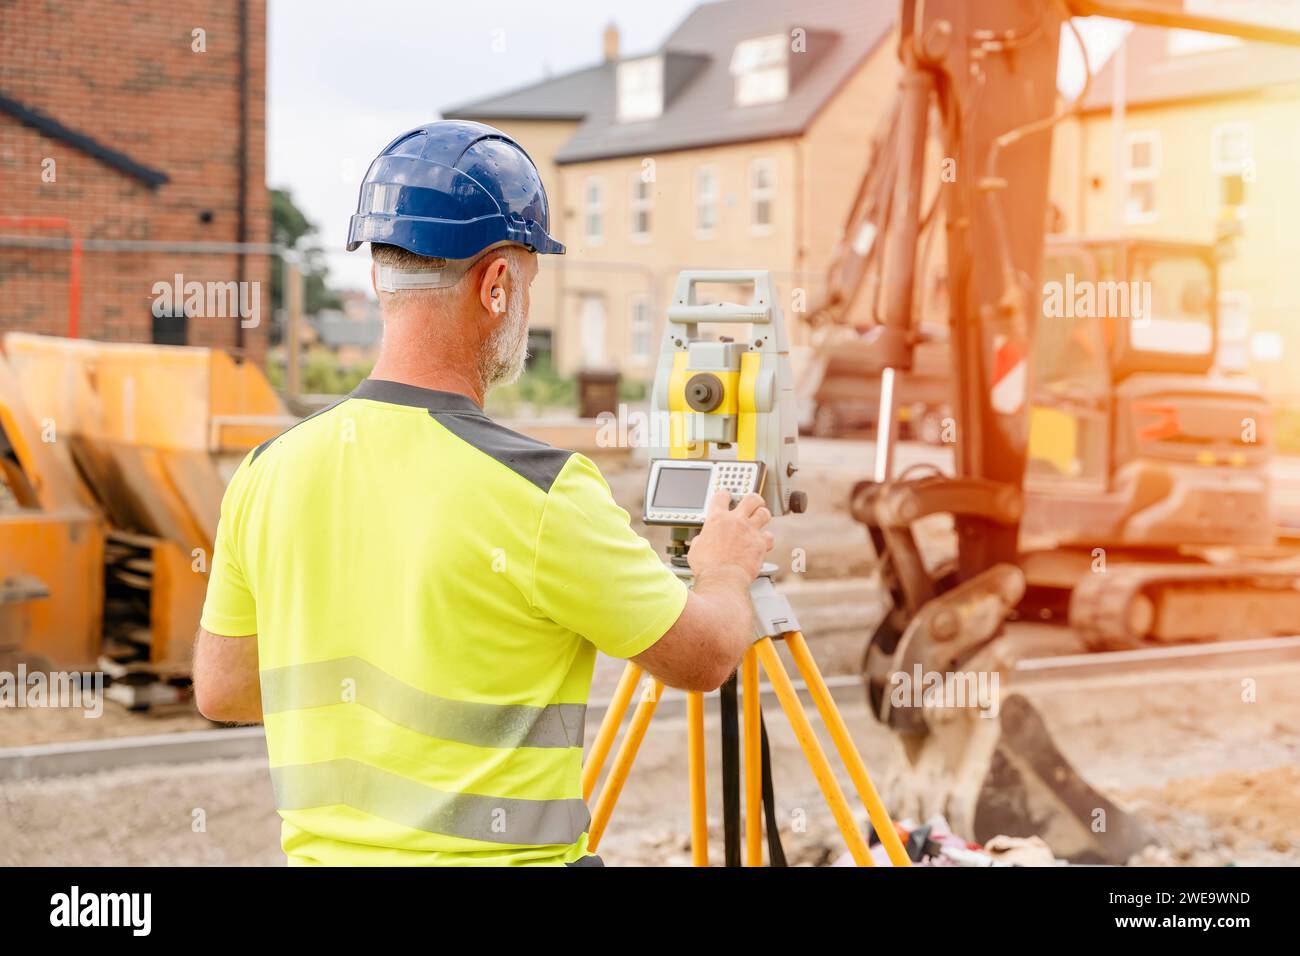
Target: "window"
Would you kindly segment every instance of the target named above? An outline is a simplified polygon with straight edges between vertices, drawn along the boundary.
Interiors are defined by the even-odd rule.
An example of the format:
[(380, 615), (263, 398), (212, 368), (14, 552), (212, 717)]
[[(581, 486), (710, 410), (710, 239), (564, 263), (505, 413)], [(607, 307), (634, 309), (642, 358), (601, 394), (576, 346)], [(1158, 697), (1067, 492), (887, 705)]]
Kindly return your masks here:
[(598, 177), (589, 177), (585, 184), (584, 207), (585, 233), (588, 244), (599, 244), (603, 241), (604, 223), (604, 180)]
[(586, 294), (581, 297), (579, 334), (581, 338), (581, 347), (583, 367), (590, 369), (602, 369), (607, 365), (606, 344), (606, 319), (604, 298), (596, 294)]
[(1213, 130), (1211, 164), (1219, 185), (1219, 195), (1216, 199), (1221, 205), (1237, 207), (1245, 203), (1245, 184), (1253, 178), (1253, 138), (1250, 126), (1245, 123), (1227, 123)]
[(1248, 347), (1251, 343), (1249, 294), (1243, 291), (1223, 290), (1218, 295), (1218, 343), (1216, 360), (1218, 367), (1226, 371), (1245, 371), (1249, 364)]
[(549, 370), (554, 370), (554, 338), (552, 330), (529, 327), (527, 335), (527, 348), (526, 369), (531, 371), (540, 369)]
[[(1215, 339), (1216, 308), (1213, 296), (1214, 276), (1210, 264), (1199, 255), (1149, 250), (1138, 248), (1130, 256), (1129, 280), (1137, 283), (1148, 310), (1144, 321), (1131, 321), (1129, 325), (1130, 346), (1132, 350), (1172, 357), (1188, 357), (1192, 368), (1199, 366), (1199, 358), (1211, 355)], [(1130, 300), (1130, 315), (1134, 309)]]
[(1252, 140), (1250, 127), (1244, 123), (1231, 123), (1218, 126), (1213, 133), (1213, 154), (1212, 161), (1214, 172), (1220, 175), (1242, 173), (1252, 158)]
[(663, 107), (663, 60), (660, 56), (626, 61), (618, 63), (617, 80), (617, 118), (620, 123), (628, 123), (653, 119), (661, 115)]
[(632, 301), (629, 333), (630, 345), (630, 357), (633, 363), (647, 364), (653, 356), (653, 320), (649, 299), (645, 296), (635, 296)]
[(729, 69), (735, 79), (735, 102), (738, 107), (783, 101), (787, 97), (789, 85), (789, 47), (787, 38), (782, 33), (743, 40), (736, 45)]
[(717, 170), (715, 166), (698, 166), (695, 175), (695, 230), (698, 238), (710, 238), (715, 234), (718, 220), (718, 210), (719, 188)]
[(757, 159), (750, 164), (750, 219), (752, 232), (762, 234), (770, 232), (772, 228), (773, 216), (773, 200), (775, 189), (775, 162), (770, 159)]
[(1127, 223), (1142, 223), (1154, 221), (1156, 217), (1156, 182), (1160, 162), (1159, 135), (1151, 130), (1127, 134), (1124, 151), (1124, 218)]
[(630, 215), (631, 221), (631, 235), (634, 240), (649, 241), (652, 228), (652, 218), (654, 194), (654, 183), (645, 181), (643, 173), (639, 172), (633, 175), (631, 187)]
[[(1028, 455), (1025, 479), (1027, 487), (1034, 487), (1040, 479), (1098, 491), (1107, 491), (1110, 462), (1110, 376), (1106, 359), (1108, 352), (1100, 319), (1070, 311), (1060, 316), (1042, 312), (1033, 337), (1030, 366), (1034, 371), (1034, 398), (1030, 409)], [(1068, 288), (1077, 280), (1095, 282), (1114, 281), (1113, 264), (1078, 248), (1049, 249), (1043, 263), (1044, 287)], [(1061, 441), (1061, 435), (1072, 435), (1072, 440)]]
[(1250, 353), (1253, 360), (1260, 363), (1274, 363), (1282, 361), (1285, 356), (1285, 341), (1282, 335), (1275, 331), (1260, 331), (1252, 334), (1250, 338)]

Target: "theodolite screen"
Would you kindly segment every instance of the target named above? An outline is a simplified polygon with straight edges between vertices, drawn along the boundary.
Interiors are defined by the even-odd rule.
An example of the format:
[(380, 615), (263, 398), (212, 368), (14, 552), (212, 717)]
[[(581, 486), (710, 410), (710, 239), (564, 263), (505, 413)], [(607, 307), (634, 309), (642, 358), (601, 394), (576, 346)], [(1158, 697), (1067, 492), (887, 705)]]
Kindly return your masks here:
[(653, 508), (703, 508), (707, 501), (707, 495), (713, 473), (707, 468), (661, 468), (652, 504)]

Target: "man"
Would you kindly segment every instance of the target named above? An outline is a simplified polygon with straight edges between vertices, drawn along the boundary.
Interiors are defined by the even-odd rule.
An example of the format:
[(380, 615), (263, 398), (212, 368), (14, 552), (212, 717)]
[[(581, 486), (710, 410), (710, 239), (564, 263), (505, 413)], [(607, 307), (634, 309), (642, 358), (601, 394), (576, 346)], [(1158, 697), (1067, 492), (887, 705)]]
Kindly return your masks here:
[(526, 356), (528, 288), (537, 271), (537, 255), (565, 252), (550, 235), (547, 199), (535, 166), (520, 146), (491, 126), (440, 121), (394, 139), (369, 168), (350, 230), (349, 251), (368, 240), (386, 328), (375, 370), (350, 396), (254, 450), (235, 473), (224, 498), (194, 666), (197, 706), (214, 721), (264, 722), (284, 850), (294, 864), (599, 864), (586, 850), (587, 811), (580, 788), (584, 716), (596, 650), (635, 661), (669, 685), (692, 690), (715, 689), (730, 675), (752, 638), (748, 589), (772, 543), (761, 498), (751, 495), (734, 506), (720, 493), (689, 555), (696, 582), (689, 593), (631, 527), (593, 463), (498, 426), (481, 411), (487, 390), (519, 376)]

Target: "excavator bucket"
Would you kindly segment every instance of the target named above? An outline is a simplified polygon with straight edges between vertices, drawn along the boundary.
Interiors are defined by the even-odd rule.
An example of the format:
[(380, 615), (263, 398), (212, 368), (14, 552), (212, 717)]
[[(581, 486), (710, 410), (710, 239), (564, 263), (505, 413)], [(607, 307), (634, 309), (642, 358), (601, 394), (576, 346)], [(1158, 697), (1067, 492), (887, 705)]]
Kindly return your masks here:
[(955, 495), (989, 521), (1010, 522), (1019, 514), (1019, 499), (994, 484), (927, 478), (881, 486), (865, 482), (855, 488), (851, 511), (868, 526), (895, 606), (872, 635), (861, 666), (873, 712), (902, 738), (910, 763), (905, 779), (898, 781), (901, 811), (920, 820), (942, 812), (956, 831), (984, 843), (997, 835), (1042, 837), (1057, 856), (1079, 862), (1122, 863), (1152, 840), (1149, 834), (1119, 806), (1089, 785), (1060, 751), (1030, 699), (1011, 685), (1017, 662), (1029, 658), (1087, 653), (1086, 635), (1076, 630), (1028, 626), (1008, 619), (1025, 598), (1027, 577), (1017, 564), (999, 563), (962, 582), (947, 574), (937, 578), (927, 571), (910, 522), (918, 516), (949, 510)]
[(1002, 702), (999, 737), (974, 805), (972, 833), (977, 841), (985, 842), (999, 834), (1014, 836), (1041, 836), (1058, 855), (1076, 862), (1123, 864), (1154, 839), (1141, 823), (1087, 783), (1058, 749), (1040, 714), (1024, 695), (1012, 694)]
[(1001, 700), (997, 716), (965, 715), (938, 722), (926, 732), (903, 733), (910, 763), (906, 778), (898, 781), (899, 807), (904, 814), (923, 819), (937, 812), (943, 813), (955, 831), (983, 844), (1000, 835), (1042, 838), (1057, 857), (1080, 863), (1124, 864), (1155, 837), (1123, 808), (1087, 783), (1057, 746), (1041, 716), (1024, 694), (1012, 693)]

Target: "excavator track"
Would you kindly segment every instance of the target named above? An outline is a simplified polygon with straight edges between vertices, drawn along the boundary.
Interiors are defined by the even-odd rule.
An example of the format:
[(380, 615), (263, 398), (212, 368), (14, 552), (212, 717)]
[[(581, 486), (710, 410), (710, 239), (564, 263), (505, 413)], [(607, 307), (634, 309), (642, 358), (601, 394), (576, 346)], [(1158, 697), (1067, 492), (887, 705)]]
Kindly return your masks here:
[(1243, 638), (1290, 633), (1300, 618), (1300, 571), (1261, 563), (1246, 563), (1236, 566), (1150, 563), (1121, 565), (1078, 580), (1069, 601), (1069, 622), (1094, 650), (1112, 650), (1143, 647), (1151, 643), (1178, 643), (1219, 640), (1227, 633)]

